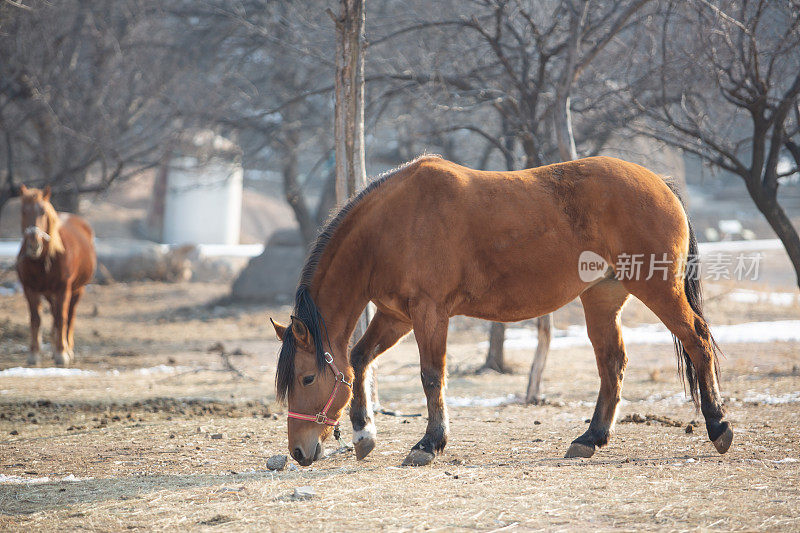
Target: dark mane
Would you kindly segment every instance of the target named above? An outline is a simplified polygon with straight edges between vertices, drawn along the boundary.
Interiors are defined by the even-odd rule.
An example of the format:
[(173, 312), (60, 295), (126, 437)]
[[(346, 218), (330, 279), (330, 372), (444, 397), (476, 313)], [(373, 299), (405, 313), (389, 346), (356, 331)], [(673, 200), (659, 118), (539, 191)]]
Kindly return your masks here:
[[(310, 286), (323, 253), (339, 227), (351, 211), (363, 199), (401, 171), (421, 160), (430, 157), (440, 157), (435, 155), (426, 154), (384, 173), (375, 178), (363, 189), (349, 200), (324, 226), (312, 245), (303, 267), (295, 297), (294, 316), (305, 324), (314, 340), (317, 366), (321, 372), (326, 366), (324, 355), (326, 342), (330, 350), (325, 321), (310, 294)], [(276, 374), (276, 396), (279, 401), (283, 401), (291, 390), (294, 382), (294, 362), (296, 351), (296, 342), (290, 328), (287, 328), (279, 355)]]

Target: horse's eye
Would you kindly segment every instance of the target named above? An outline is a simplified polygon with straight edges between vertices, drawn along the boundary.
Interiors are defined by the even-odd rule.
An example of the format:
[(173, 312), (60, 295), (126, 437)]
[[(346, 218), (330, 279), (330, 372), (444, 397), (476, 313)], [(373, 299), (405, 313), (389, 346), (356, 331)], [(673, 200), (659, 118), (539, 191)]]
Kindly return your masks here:
[(313, 375), (309, 375), (304, 377), (303, 376), (302, 383), (304, 386), (307, 386), (314, 382), (315, 376)]

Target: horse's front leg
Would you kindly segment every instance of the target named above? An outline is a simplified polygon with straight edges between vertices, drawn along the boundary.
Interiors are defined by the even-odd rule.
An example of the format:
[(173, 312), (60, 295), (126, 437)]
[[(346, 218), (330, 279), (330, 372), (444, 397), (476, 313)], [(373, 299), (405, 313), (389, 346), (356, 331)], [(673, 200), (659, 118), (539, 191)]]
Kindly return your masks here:
[(30, 317), (30, 348), (27, 363), (30, 366), (35, 366), (39, 364), (40, 360), (40, 329), (41, 319), (40, 314), (41, 294), (25, 289), (25, 296), (28, 302)]
[(447, 442), (449, 427), (448, 417), (444, 397), (444, 391), (446, 383), (446, 346), (448, 323), (448, 316), (437, 313), (432, 307), (416, 313), (413, 317), (414, 330), (420, 353), (421, 380), (427, 400), (428, 422), (425, 435), (412, 449), (403, 462), (403, 466), (419, 466), (426, 465), (433, 461), (435, 454), (443, 450)]
[(394, 345), (411, 330), (411, 324), (397, 320), (381, 312), (377, 311), (364, 334), (351, 351), (350, 360), (354, 371), (353, 394), (350, 411), (350, 416), (353, 427), (353, 440), (357, 459), (362, 459), (368, 455), (375, 446), (377, 433), (374, 422), (374, 416), (372, 403), (370, 366), (376, 357)]
[(68, 349), (67, 334), (67, 329), (69, 309), (69, 304), (72, 296), (70, 288), (67, 288), (54, 296), (51, 301), (51, 309), (53, 317), (54, 350), (53, 355), (54, 361), (57, 366), (69, 366), (71, 359)]

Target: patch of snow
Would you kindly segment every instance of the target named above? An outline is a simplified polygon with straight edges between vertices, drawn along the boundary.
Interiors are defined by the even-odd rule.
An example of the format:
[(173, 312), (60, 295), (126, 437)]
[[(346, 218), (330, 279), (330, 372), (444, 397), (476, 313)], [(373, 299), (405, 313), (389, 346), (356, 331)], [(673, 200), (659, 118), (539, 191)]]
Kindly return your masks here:
[(89, 370), (85, 370), (74, 368), (64, 368), (52, 367), (40, 368), (15, 367), (0, 371), (0, 377), (56, 377), (79, 376), (96, 376), (97, 372)]
[(447, 397), (446, 400), (447, 405), (451, 407), (495, 407), (508, 404), (515, 403), (518, 401), (516, 396), (513, 394), (509, 394), (505, 396), (484, 398), (476, 397)]
[(263, 253), (264, 249), (264, 244), (244, 244), (234, 245), (212, 244), (199, 244), (197, 247), (201, 256), (206, 257), (239, 257), (250, 258), (255, 257)]
[(643, 401), (646, 403), (653, 403), (662, 402), (668, 405), (681, 405), (691, 401), (690, 397), (685, 392), (680, 392), (676, 393), (664, 393), (666, 394), (656, 393), (649, 396)]
[(78, 477), (72, 474), (59, 478), (52, 478), (48, 476), (36, 477), (25, 477), (21, 476), (0, 474), (0, 485), (5, 484), (37, 484), (55, 482), (73, 482), (94, 479), (91, 477)]
[(788, 457), (778, 460), (774, 460), (771, 462), (776, 463), (793, 463), (798, 462), (798, 459), (789, 457)]
[(13, 258), (17, 257), (21, 247), (22, 238), (14, 240), (4, 240), (0, 241), (0, 257), (7, 258)]
[(153, 367), (143, 368), (139, 368), (132, 370), (133, 373), (139, 375), (151, 375), (167, 373), (176, 373), (181, 371), (188, 370), (188, 367), (178, 366), (173, 366), (163, 364)]
[(16, 294), (19, 292), (16, 287), (16, 286), (12, 287), (0, 287), (0, 296), (12, 296)]
[(769, 394), (769, 392), (763, 393), (748, 391), (742, 401), (745, 402), (773, 405), (795, 403), (800, 403), (800, 391), (797, 391), (775, 396)]
[[(97, 376), (98, 372), (91, 370), (84, 370), (76, 368), (68, 368), (48, 367), (40, 368), (15, 367), (0, 371), (0, 377), (63, 377), (86, 376)], [(116, 376), (122, 375), (123, 372), (132, 374), (145, 376), (162, 374), (175, 373), (190, 370), (190, 367), (180, 366), (173, 366), (161, 364), (153, 367), (137, 368), (121, 372), (117, 369), (107, 371), (105, 375)]]
[(771, 250), (783, 250), (783, 245), (779, 239), (763, 239), (761, 240), (748, 240), (711, 242), (699, 243), (698, 247), (701, 255), (704, 255), (725, 252), (741, 252)]
[[(712, 326), (711, 330), (718, 343), (763, 343), (777, 341), (800, 341), (800, 320), (754, 322), (731, 325), (722, 325)], [(623, 341), (627, 344), (672, 344), (672, 334), (661, 324), (646, 324), (632, 328), (622, 326)], [(590, 345), (585, 326), (569, 326), (566, 330), (554, 329), (550, 348), (556, 349)], [(537, 332), (532, 328), (508, 328), (506, 332), (505, 348), (510, 349), (534, 349), (537, 345)], [(488, 348), (488, 340), (478, 344), (483, 349)]]
[(730, 293), (726, 298), (732, 301), (742, 303), (768, 303), (776, 306), (789, 307), (800, 304), (800, 293), (772, 292), (766, 292), (744, 289), (736, 289)]
[(46, 477), (25, 478), (21, 476), (10, 475), (0, 474), (0, 484), (18, 484), (41, 483), (45, 483), (50, 482), (50, 478), (45, 476)]

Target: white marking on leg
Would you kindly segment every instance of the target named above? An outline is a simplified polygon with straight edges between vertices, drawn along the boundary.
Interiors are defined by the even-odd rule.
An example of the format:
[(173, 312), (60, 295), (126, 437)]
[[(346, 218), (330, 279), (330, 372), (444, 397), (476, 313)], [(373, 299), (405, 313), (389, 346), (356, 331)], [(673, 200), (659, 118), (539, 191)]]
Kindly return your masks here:
[(364, 387), (365, 392), (364, 397), (366, 416), (368, 422), (373, 419), (374, 411), (372, 399), (372, 391), (373, 369), (370, 365), (365, 372)]
[(356, 443), (366, 438), (370, 438), (375, 441), (377, 435), (376, 428), (372, 420), (370, 418), (364, 428), (358, 431), (353, 431), (353, 443)]
[(370, 366), (365, 373), (364, 384), (365, 423), (366, 421), (364, 428), (358, 431), (354, 430), (353, 437), (353, 443), (356, 443), (365, 438), (376, 439), (376, 428), (373, 420), (374, 415), (371, 397), (371, 386), (372, 368)]
[(618, 416), (618, 412), (620, 404), (619, 400), (618, 400), (615, 407), (609, 426), (608, 430), (609, 436), (610, 437), (614, 430), (615, 424)]

